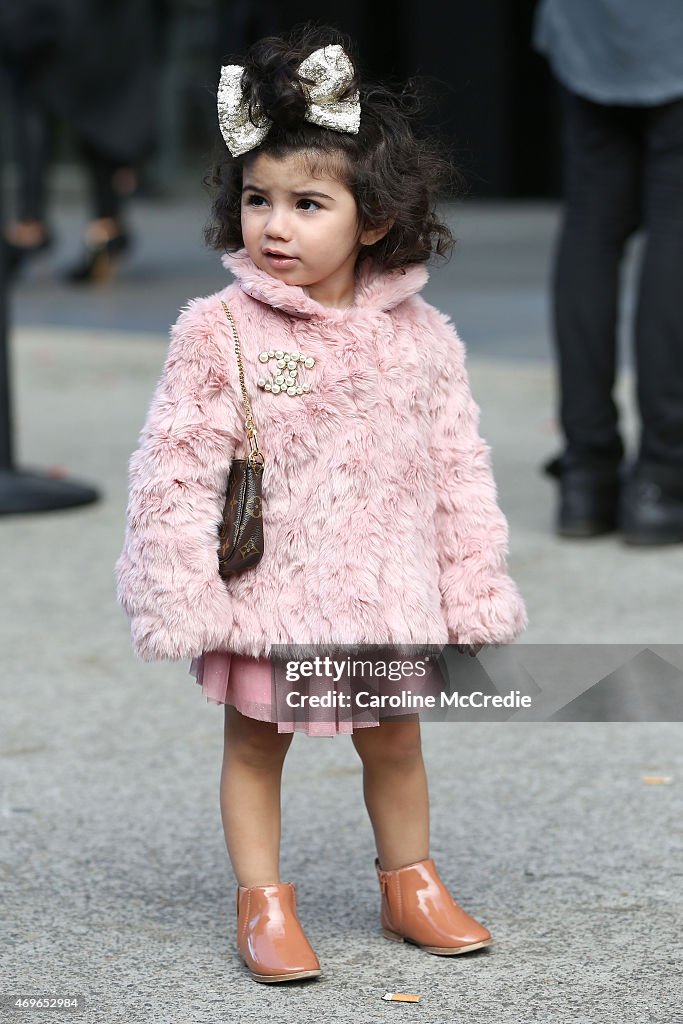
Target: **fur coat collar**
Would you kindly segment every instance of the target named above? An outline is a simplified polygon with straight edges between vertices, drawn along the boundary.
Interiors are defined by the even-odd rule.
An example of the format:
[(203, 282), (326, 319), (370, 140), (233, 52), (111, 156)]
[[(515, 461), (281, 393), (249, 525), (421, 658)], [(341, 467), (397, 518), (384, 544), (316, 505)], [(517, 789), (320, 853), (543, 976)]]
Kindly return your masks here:
[(429, 278), (429, 274), (424, 264), (413, 264), (401, 269), (386, 271), (367, 258), (358, 264), (356, 279), (355, 300), (353, 306), (342, 308), (327, 307), (310, 297), (303, 287), (289, 284), (272, 276), (257, 266), (244, 248), (226, 254), (222, 258), (222, 263), (236, 278), (242, 290), (253, 298), (300, 318), (334, 321), (342, 321), (357, 315), (358, 310), (384, 312), (392, 309), (400, 303), (421, 290)]

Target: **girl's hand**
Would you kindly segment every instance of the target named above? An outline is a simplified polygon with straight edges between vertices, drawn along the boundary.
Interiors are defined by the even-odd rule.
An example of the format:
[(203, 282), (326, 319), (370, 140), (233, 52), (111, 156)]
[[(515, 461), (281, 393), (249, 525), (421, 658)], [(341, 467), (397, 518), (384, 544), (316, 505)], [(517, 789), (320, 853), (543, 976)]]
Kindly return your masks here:
[(485, 645), (483, 642), (478, 644), (455, 644), (456, 647), (460, 653), (468, 653), (471, 657), (475, 657)]

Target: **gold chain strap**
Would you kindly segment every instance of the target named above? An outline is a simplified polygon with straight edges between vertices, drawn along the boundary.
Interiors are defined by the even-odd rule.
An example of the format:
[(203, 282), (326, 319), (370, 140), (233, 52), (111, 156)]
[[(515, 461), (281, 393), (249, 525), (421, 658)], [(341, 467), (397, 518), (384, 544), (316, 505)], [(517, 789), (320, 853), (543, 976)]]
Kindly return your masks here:
[(265, 460), (262, 452), (259, 450), (254, 420), (246, 388), (239, 339), (235, 322), (230, 310), (225, 302), (221, 300), (227, 317), (231, 325), (235, 343), (235, 349), (239, 366), (239, 375), (243, 398), (243, 404), (245, 412), (245, 427), (250, 446), (249, 461), (252, 462), (260, 460), (262, 466)]

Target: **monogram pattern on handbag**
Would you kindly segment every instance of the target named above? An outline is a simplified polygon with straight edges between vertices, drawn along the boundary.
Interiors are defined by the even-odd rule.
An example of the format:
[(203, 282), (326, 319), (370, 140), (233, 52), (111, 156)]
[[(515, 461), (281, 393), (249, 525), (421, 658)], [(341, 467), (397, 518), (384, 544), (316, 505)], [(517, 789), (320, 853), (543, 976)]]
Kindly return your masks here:
[(224, 579), (257, 563), (263, 555), (262, 500), (259, 492), (262, 470), (260, 463), (250, 468), (246, 459), (236, 459), (232, 462), (222, 523), (219, 528), (219, 544), (218, 551), (219, 573)]

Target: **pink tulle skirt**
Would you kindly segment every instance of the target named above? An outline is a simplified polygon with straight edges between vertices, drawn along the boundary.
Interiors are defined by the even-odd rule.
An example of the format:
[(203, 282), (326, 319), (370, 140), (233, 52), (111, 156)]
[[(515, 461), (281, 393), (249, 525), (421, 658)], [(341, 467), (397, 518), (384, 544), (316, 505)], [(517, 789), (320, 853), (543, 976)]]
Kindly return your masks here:
[(263, 721), (277, 723), (279, 733), (301, 731), (313, 736), (332, 736), (342, 733), (351, 733), (357, 728), (380, 725), (378, 718), (393, 717), (406, 711), (383, 708), (380, 712), (363, 709), (353, 709), (352, 717), (336, 714), (328, 709), (322, 720), (315, 720), (315, 715), (307, 716), (305, 721), (292, 721), (278, 720), (272, 699), (273, 694), (272, 667), (269, 657), (257, 658), (230, 652), (212, 651), (192, 659), (189, 670), (209, 703), (223, 705), (230, 704), (245, 716)]

